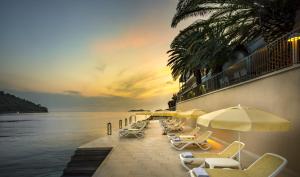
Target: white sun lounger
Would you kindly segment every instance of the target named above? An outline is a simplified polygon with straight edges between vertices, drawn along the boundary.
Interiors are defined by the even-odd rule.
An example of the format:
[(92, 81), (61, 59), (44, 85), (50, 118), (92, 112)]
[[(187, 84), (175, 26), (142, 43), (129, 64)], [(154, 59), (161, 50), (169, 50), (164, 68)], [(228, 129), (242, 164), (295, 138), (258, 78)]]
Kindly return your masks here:
[(199, 132), (200, 131), (200, 127), (197, 127), (192, 130), (192, 131), (180, 133), (170, 133), (167, 135), (169, 139), (169, 140), (179, 138), (185, 136), (190, 136), (194, 138), (196, 137), (196, 136)]
[(183, 125), (184, 127), (185, 122), (179, 122), (178, 124), (166, 127), (164, 130), (166, 133), (172, 132), (176, 132), (184, 130), (183, 129)]
[(134, 136), (138, 138), (140, 138), (144, 137), (144, 130), (147, 125), (147, 122), (143, 122), (143, 124), (140, 128), (136, 129), (138, 128), (126, 128), (119, 131), (119, 136), (121, 137), (125, 137)]
[(178, 150), (182, 150), (187, 147), (191, 145), (196, 145), (203, 150), (207, 150), (210, 149), (211, 146), (207, 141), (210, 137), (212, 133), (211, 131), (206, 131), (198, 135), (193, 139), (183, 139), (185, 140), (178, 139), (174, 139), (170, 140), (171, 144), (171, 146)]
[(183, 153), (179, 154), (182, 166), (188, 170), (190, 170), (195, 167), (199, 166), (202, 167), (206, 158), (233, 158), (237, 156), (240, 151), (244, 148), (245, 144), (241, 142), (237, 141), (234, 141), (222, 151), (218, 153)]

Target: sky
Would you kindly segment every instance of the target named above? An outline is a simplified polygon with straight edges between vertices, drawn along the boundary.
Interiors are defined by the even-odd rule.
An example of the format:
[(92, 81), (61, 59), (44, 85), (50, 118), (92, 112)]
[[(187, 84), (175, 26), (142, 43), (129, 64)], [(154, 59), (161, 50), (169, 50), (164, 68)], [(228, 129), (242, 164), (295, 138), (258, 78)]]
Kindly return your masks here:
[(142, 108), (151, 109), (167, 108), (167, 103), (171, 96), (178, 91), (178, 82), (172, 80), (170, 69), (166, 66), (168, 57), (166, 53), (172, 40), (185, 24), (174, 29), (170, 27), (171, 20), (175, 12), (177, 0), (35, 0), (0, 0), (0, 89), (48, 106), (50, 110), (83, 111), (123, 111)]

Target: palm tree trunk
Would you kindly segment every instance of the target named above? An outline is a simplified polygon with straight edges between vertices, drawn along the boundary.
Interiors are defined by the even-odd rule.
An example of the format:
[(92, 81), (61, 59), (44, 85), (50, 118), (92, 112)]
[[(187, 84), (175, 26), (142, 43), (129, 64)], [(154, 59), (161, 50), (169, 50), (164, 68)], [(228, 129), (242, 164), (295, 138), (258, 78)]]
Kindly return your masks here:
[(200, 91), (199, 87), (197, 87), (202, 85), (202, 77), (201, 70), (199, 69), (195, 69), (194, 68), (193, 73), (196, 79), (197, 88), (195, 90), (196, 97), (197, 96), (201, 94)]
[(201, 70), (199, 69), (194, 69), (193, 71), (194, 77), (195, 75), (197, 85), (201, 85), (202, 83), (202, 77)]

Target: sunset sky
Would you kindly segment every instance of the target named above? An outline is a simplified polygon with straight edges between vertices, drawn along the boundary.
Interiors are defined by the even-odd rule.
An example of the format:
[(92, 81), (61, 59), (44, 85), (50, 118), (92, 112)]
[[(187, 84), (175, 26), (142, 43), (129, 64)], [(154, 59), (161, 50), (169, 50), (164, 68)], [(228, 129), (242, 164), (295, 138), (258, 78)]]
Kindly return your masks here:
[(167, 102), (178, 89), (178, 82), (173, 81), (169, 69), (166, 65), (168, 57), (166, 53), (173, 38), (183, 26), (179, 26), (176, 30), (170, 27), (170, 23), (175, 11), (177, 0), (25, 0), (0, 0), (0, 7), (0, 90), (5, 90), (43, 104), (55, 110), (92, 110), (96, 111), (125, 110), (135, 108), (143, 108), (154, 109), (167, 107)]

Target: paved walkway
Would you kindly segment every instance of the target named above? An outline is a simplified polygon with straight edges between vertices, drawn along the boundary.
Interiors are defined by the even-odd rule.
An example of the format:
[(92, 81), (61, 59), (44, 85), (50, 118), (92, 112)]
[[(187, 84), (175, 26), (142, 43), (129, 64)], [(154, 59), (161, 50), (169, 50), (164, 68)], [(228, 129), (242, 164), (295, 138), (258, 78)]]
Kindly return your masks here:
[[(182, 167), (178, 156), (180, 152), (172, 148), (166, 136), (161, 135), (161, 128), (158, 121), (153, 121), (149, 124), (149, 128), (145, 130), (145, 137), (141, 139), (131, 138), (119, 138), (117, 133), (115, 132), (110, 136), (103, 137), (82, 146), (79, 148), (113, 147), (113, 149), (100, 166), (92, 177), (185, 177), (189, 176), (186, 170)], [(195, 151), (191, 149), (187, 151)]]

